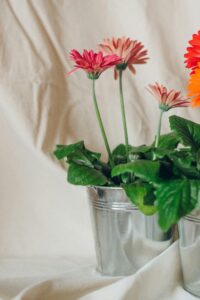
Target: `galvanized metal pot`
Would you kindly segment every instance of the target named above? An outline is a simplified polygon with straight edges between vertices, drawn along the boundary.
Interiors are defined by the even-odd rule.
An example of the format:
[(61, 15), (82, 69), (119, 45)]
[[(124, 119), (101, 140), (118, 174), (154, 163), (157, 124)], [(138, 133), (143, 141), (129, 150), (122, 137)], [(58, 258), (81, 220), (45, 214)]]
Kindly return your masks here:
[(200, 210), (193, 212), (185, 217), (181, 219), (178, 225), (179, 229), (180, 241), (179, 243), (180, 247), (180, 253), (182, 266), (184, 286), (186, 290), (195, 295), (200, 297)]
[(161, 230), (157, 222), (157, 215), (149, 216), (144, 215), (130, 202), (122, 188), (116, 187), (88, 187), (88, 193), (89, 197), (95, 242), (97, 261), (97, 270), (104, 275), (119, 276), (128, 275), (132, 274), (153, 258), (158, 255), (168, 247), (172, 241), (172, 230), (166, 233)]

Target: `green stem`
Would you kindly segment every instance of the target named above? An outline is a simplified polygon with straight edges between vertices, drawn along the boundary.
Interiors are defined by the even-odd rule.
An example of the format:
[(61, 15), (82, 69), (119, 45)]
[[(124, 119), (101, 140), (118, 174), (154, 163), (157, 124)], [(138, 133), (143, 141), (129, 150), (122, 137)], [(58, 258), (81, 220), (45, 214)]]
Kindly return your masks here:
[[(161, 129), (162, 119), (164, 111), (162, 110), (161, 110), (159, 119), (157, 133), (155, 143), (155, 148), (158, 148), (159, 144)], [(154, 160), (156, 159), (156, 155), (154, 152), (153, 159)]]
[(128, 147), (129, 143), (128, 138), (128, 133), (126, 119), (125, 109), (124, 100), (123, 92), (122, 81), (122, 76), (123, 70), (120, 69), (119, 72), (119, 87), (120, 97), (120, 101), (122, 116), (123, 125), (125, 141), (126, 149), (127, 159), (128, 161)]
[(161, 110), (159, 120), (157, 133), (156, 138), (155, 144), (155, 148), (157, 148), (159, 144), (161, 130), (162, 118), (164, 112), (165, 111)]
[(93, 98), (95, 109), (95, 110), (99, 125), (102, 135), (104, 142), (109, 158), (111, 165), (112, 167), (113, 165), (113, 163), (111, 151), (109, 146), (108, 141), (103, 124), (102, 120), (98, 106), (95, 90), (95, 78), (94, 80), (93, 78), (92, 83)]

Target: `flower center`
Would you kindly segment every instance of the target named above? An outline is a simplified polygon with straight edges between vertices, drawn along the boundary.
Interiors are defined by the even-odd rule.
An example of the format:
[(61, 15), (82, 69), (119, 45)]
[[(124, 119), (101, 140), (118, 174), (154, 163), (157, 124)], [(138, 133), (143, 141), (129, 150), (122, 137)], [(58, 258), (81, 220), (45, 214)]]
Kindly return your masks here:
[(161, 103), (159, 106), (159, 108), (163, 111), (168, 111), (170, 108), (171, 107), (165, 104)]
[(117, 70), (123, 70), (121, 71), (125, 70), (128, 64), (126, 63), (120, 63), (122, 64), (117, 64), (116, 67)]
[(92, 80), (95, 80), (99, 78), (100, 74), (101, 73), (94, 73), (88, 72), (87, 75), (88, 78)]

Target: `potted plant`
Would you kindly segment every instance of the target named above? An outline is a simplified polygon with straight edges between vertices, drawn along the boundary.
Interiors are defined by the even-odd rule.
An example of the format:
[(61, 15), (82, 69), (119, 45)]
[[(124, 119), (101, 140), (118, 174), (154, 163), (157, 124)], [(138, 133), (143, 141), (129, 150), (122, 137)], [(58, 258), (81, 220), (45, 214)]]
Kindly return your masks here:
[[(172, 234), (171, 225), (175, 223), (181, 215), (174, 217), (173, 213), (168, 215), (169, 205), (165, 207), (164, 200), (167, 196), (161, 197), (162, 191), (161, 185), (167, 189), (165, 183), (175, 179), (182, 180), (182, 162), (190, 156), (190, 150), (186, 147), (182, 149), (178, 148), (180, 140), (176, 133), (172, 132), (161, 136), (161, 124), (163, 113), (175, 107), (184, 107), (189, 105), (189, 100), (174, 90), (169, 91), (163, 86), (157, 83), (148, 87), (149, 92), (159, 101), (160, 116), (156, 138), (151, 145), (132, 146), (129, 143), (124, 101), (122, 77), (127, 67), (135, 74), (134, 64), (145, 64), (147, 60), (147, 51), (140, 42), (123, 37), (116, 39), (106, 39), (98, 46), (100, 51), (96, 53), (92, 50), (84, 50), (82, 55), (76, 50), (70, 51), (70, 59), (75, 62), (74, 68), (69, 74), (79, 69), (83, 69), (91, 81), (94, 107), (108, 157), (107, 163), (101, 160), (101, 154), (87, 149), (83, 141), (68, 145), (57, 145), (54, 155), (59, 159), (64, 159), (68, 165), (68, 182), (75, 185), (87, 186), (91, 207), (95, 235), (98, 270), (102, 273), (108, 275), (127, 275), (132, 273), (143, 265), (149, 260), (160, 253), (169, 246), (172, 240)], [(119, 78), (119, 87), (120, 103), (125, 142), (111, 151), (97, 101), (95, 86), (97, 80), (104, 71), (114, 66), (115, 79)], [(160, 228), (157, 221), (159, 215)]]
[[(173, 130), (175, 130), (181, 139), (183, 145), (184, 145), (190, 149), (189, 155), (192, 162), (187, 167), (188, 171), (193, 173), (196, 181), (191, 185), (190, 183), (190, 207), (194, 209), (192, 212), (190, 212), (180, 220), (179, 225), (180, 243), (179, 241), (184, 284), (186, 290), (199, 297), (200, 297), (200, 254), (200, 176), (199, 178), (200, 170), (200, 125), (190, 121), (190, 120), (181, 119), (179, 123), (178, 121), (173, 119), (172, 124)], [(188, 86), (188, 95), (192, 98), (191, 105), (195, 108), (200, 106), (200, 30), (195, 34), (193, 34), (192, 38), (189, 42), (189, 46), (185, 55), (187, 68), (191, 69)], [(186, 189), (183, 195), (186, 195)], [(185, 202), (184, 200), (185, 205), (189, 205)], [(186, 199), (188, 199), (187, 195)]]
[[(138, 160), (134, 163), (128, 163), (115, 166), (112, 171), (113, 176), (125, 174), (125, 172), (134, 173), (136, 164), (137, 173), (140, 183), (134, 182), (129, 185), (123, 184), (124, 189), (131, 200), (145, 213), (145, 211), (142, 206), (140, 208), (140, 202), (142, 197), (137, 197), (137, 195), (142, 195), (143, 187), (140, 181), (145, 181), (145, 184), (149, 184), (154, 191), (155, 200), (152, 204), (157, 207), (159, 217), (158, 220), (161, 228), (166, 231), (174, 224), (178, 223), (180, 236), (180, 250), (184, 284), (186, 290), (199, 297), (200, 297), (200, 258), (199, 254), (200, 248), (200, 124), (191, 121), (177, 116), (171, 116), (169, 119), (171, 129), (179, 144), (179, 148), (161, 149), (161, 140), (159, 136), (160, 128), (156, 138), (154, 153), (152, 160), (158, 164), (149, 169), (143, 167), (144, 161)], [(185, 55), (187, 67), (191, 69), (188, 87), (188, 95), (192, 99), (185, 102), (195, 108), (200, 106), (200, 31), (196, 34), (194, 34), (189, 47)], [(160, 99), (161, 117), (162, 119), (163, 100), (167, 98), (171, 100), (170, 93), (166, 96), (163, 90), (157, 86), (150, 90)], [(168, 105), (173, 107), (173, 102), (169, 101)]]

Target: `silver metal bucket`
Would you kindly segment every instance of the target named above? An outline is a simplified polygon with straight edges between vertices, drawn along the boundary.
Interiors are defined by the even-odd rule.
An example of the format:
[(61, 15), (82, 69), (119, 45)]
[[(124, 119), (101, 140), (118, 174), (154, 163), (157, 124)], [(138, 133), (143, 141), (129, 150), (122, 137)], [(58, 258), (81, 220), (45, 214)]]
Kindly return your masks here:
[(88, 191), (90, 203), (92, 220), (97, 260), (97, 270), (104, 275), (119, 276), (128, 275), (132, 274), (153, 258), (158, 255), (170, 245), (172, 241), (172, 230), (166, 233), (161, 230), (157, 222), (157, 215), (149, 216), (144, 215), (130, 202), (122, 188), (108, 187), (88, 187)]
[(195, 295), (200, 297), (200, 211), (194, 211), (193, 213), (181, 219), (178, 225), (179, 229), (180, 241), (179, 243), (180, 247), (180, 253), (182, 266), (184, 286), (186, 290)]

